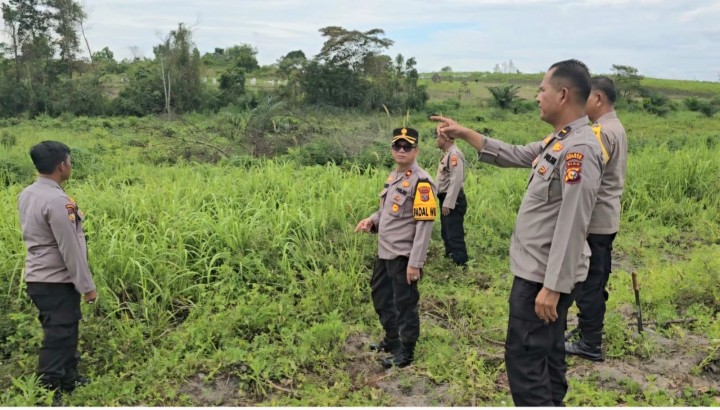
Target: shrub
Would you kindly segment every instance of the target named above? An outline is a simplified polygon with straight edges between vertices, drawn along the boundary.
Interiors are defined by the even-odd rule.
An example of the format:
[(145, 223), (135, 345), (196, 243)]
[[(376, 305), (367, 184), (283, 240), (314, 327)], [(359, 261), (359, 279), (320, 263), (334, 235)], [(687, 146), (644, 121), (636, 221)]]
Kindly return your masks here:
[(518, 98), (518, 94), (520, 87), (515, 85), (502, 85), (500, 86), (486, 87), (490, 92), (493, 99), (492, 100), (493, 104), (499, 108), (504, 109), (510, 109), (514, 106), (516, 101)]
[(302, 146), (290, 150), (290, 157), (302, 165), (323, 165), (331, 163), (336, 165), (340, 165), (348, 158), (342, 146), (335, 141), (327, 139), (318, 139)]
[(34, 168), (28, 164), (21, 164), (12, 161), (0, 159), (0, 186), (7, 187), (14, 184), (24, 184), (29, 183), (32, 181), (34, 174)]
[(16, 145), (17, 141), (16, 137), (12, 134), (10, 134), (7, 130), (3, 130), (1, 138), (0, 136), (0, 145), (1, 145), (7, 149), (11, 147)]
[(711, 117), (717, 112), (720, 107), (713, 104), (711, 100), (700, 99), (693, 97), (691, 97), (684, 100), (684, 103), (688, 110), (701, 113), (707, 117)]
[(655, 92), (645, 92), (643, 97), (642, 104), (644, 109), (648, 112), (662, 117), (668, 114), (669, 112), (674, 110), (674, 108), (670, 101), (668, 97), (662, 94)]

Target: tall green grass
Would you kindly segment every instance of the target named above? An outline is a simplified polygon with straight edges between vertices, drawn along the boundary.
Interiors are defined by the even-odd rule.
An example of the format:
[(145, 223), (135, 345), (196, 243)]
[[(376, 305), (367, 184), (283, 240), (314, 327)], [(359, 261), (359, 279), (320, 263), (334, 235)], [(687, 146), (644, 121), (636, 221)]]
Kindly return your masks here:
[[(98, 305), (82, 307), (81, 350), (85, 353), (81, 367), (95, 381), (67, 398), (72, 405), (197, 405), (187, 386), (195, 378), (208, 385), (219, 379), (230, 379), (237, 386), (231, 405), (393, 405), (393, 398), (371, 385), (359, 384), (350, 369), (361, 360), (348, 354), (346, 345), (358, 334), (378, 337), (381, 333), (369, 296), (369, 280), (377, 244), (372, 236), (351, 233), (357, 221), (374, 211), (388, 170), (349, 164), (304, 167), (285, 159), (198, 164), (180, 160), (173, 166), (147, 164), (145, 151), (164, 142), (143, 132), (153, 120), (76, 120), (67, 124), (43, 118), (10, 126), (19, 143), (2, 154), (7, 160), (31, 170), (26, 150), (41, 139), (62, 139), (74, 148), (77, 172), (66, 188), (86, 214), (90, 263), (100, 294)], [(629, 272), (636, 269), (642, 279), (646, 318), (660, 320), (689, 315), (699, 318), (685, 330), (718, 339), (717, 277), (720, 237), (720, 202), (719, 135), (711, 121), (689, 113), (672, 113), (665, 119), (621, 111), (631, 142), (622, 226), (615, 248), (620, 263), (612, 277), (608, 321), (608, 356), (619, 360), (645, 356), (652, 346), (637, 344), (620, 311), (632, 303)], [(447, 388), (443, 405), (495, 405), (510, 402), (507, 390), (501, 387), (502, 361), (509, 283), (507, 248), (527, 179), (527, 170), (505, 170), (478, 164), (468, 146), (460, 143), (470, 164), (466, 188), (469, 204), (466, 227), (471, 266), (464, 272), (443, 259), (438, 223), (434, 230), (425, 277), (420, 286), (422, 331), (416, 366), (409, 375)], [(32, 376), (42, 334), (21, 282), (24, 252), (15, 208), (18, 192), (34, 178), (31, 171), (0, 191), (5, 210), (0, 216), (0, 351), (3, 356), (0, 402), (6, 405), (38, 405), (49, 399)], [(476, 128), (487, 128), (496, 137), (516, 143), (532, 142), (550, 132), (533, 114), (514, 115), (465, 108), (452, 115)], [(573, 381), (575, 387), (593, 394), (569, 396), (569, 404), (619, 404), (628, 396), (608, 396), (594, 381)], [(348, 129), (377, 136), (384, 117), (344, 119)], [(635, 394), (633, 404), (707, 404), (708, 396), (672, 401)], [(424, 139), (419, 160), (433, 175), (440, 154)], [(420, 113), (410, 119), (422, 129), (433, 127)], [(148, 140), (149, 149), (130, 141)]]

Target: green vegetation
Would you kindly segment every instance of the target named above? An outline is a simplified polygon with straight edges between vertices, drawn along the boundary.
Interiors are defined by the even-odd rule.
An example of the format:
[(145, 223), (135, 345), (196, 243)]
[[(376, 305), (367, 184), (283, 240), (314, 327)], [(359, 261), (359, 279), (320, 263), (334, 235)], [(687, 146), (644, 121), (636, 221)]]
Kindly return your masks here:
[[(66, 398), (66, 405), (279, 405), (348, 406), (507, 405), (511, 403), (502, 358), (509, 286), (508, 245), (526, 182), (527, 170), (505, 170), (478, 164), (468, 146), (460, 143), (470, 161), (466, 189), (468, 197), (467, 240), (472, 260), (466, 272), (443, 259), (438, 224), (431, 243), (426, 274), (420, 285), (422, 333), (414, 367), (384, 372), (365, 346), (382, 334), (369, 298), (368, 284), (376, 246), (375, 237), (351, 233), (357, 221), (376, 209), (378, 193), (392, 164), (388, 147), (388, 131), (403, 123), (421, 130), (420, 164), (432, 173), (439, 159), (431, 139), (430, 113), (441, 113), (494, 137), (520, 144), (536, 140), (550, 131), (537, 117), (534, 99), (542, 74), (453, 72), (449, 66), (436, 73), (418, 74), (415, 59), (382, 54), (392, 43), (379, 28), (362, 32), (331, 26), (319, 30), (326, 41), (318, 57), (291, 50), (273, 66), (259, 66), (253, 45), (242, 44), (200, 55), (186, 26), (180, 24), (155, 47), (153, 57), (117, 62), (108, 48), (93, 53), (91, 62), (77, 58), (85, 13), (75, 2), (8, 0), (1, 9), (11, 37), (0, 63), (0, 199), (7, 206), (0, 223), (0, 406), (49, 405), (52, 395), (40, 387), (34, 373), (42, 333), (22, 283), (24, 249), (14, 204), (21, 189), (33, 181), (35, 174), (27, 154), (29, 146), (46, 139), (62, 140), (73, 148), (74, 178), (65, 186), (86, 214), (91, 268), (99, 288), (99, 303), (83, 307), (81, 369), (94, 381)], [(616, 65), (614, 75), (628, 90), (618, 109), (628, 132), (630, 153), (621, 232), (616, 241), (605, 337), (608, 361), (598, 365), (570, 358), (568, 405), (701, 406), (717, 405), (720, 358), (720, 196), (720, 135), (716, 123), (720, 83), (644, 79), (633, 67)], [(630, 273), (636, 271), (641, 279), (644, 318), (657, 323), (642, 335), (635, 333)]]
[[(0, 197), (9, 209), (0, 216), (0, 264), (2, 292), (0, 404), (39, 405), (51, 399), (33, 377), (41, 331), (21, 284), (24, 250), (13, 205), (20, 190), (34, 178), (26, 150), (37, 141), (54, 138), (71, 144), (76, 162), (75, 175), (66, 187), (86, 213), (91, 265), (99, 288), (99, 304), (85, 307), (81, 330), (82, 368), (94, 381), (67, 398), (69, 405), (498, 405), (511, 403), (505, 379), (502, 354), (509, 285), (508, 242), (528, 174), (523, 170), (503, 170), (471, 162), (466, 189), (470, 203), (467, 241), (474, 259), (465, 273), (443, 259), (437, 225), (421, 290), (422, 333), (416, 364), (408, 370), (385, 373), (365, 345), (382, 334), (369, 300), (368, 283), (376, 245), (374, 237), (351, 233), (356, 222), (372, 211), (388, 169), (387, 131), (403, 120), (382, 114), (319, 110), (283, 116), (269, 108), (250, 117), (231, 112), (172, 121), (149, 118), (40, 117), (30, 121), (4, 120), (0, 161)], [(642, 112), (620, 111), (630, 136), (630, 155), (621, 234), (616, 242), (617, 262), (612, 276), (606, 339), (608, 362), (596, 367), (576, 358), (570, 361), (570, 405), (714, 405), (718, 362), (720, 265), (720, 185), (720, 137), (712, 119), (698, 113), (678, 110), (659, 118)], [(510, 142), (528, 143), (549, 131), (533, 112), (519, 114), (462, 103), (444, 113)], [(658, 322), (691, 317), (695, 321), (654, 327), (640, 339), (633, 331), (630, 271), (637, 271), (642, 283), (644, 318)], [(408, 122), (422, 129), (421, 164), (433, 171), (437, 156), (428, 136), (432, 126), (422, 114), (411, 114)], [(448, 103), (432, 100), (429, 107)], [(469, 159), (473, 153), (461, 144)]]

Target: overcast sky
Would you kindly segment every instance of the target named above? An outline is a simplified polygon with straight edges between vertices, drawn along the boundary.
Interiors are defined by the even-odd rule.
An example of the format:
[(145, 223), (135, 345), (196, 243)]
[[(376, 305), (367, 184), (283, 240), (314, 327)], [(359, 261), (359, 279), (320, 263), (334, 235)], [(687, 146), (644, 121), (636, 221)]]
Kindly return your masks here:
[(338, 25), (348, 29), (364, 31), (380, 27), (395, 44), (388, 53), (416, 57), (420, 72), (438, 71), (442, 66), (450, 66), (455, 71), (491, 71), (495, 64), (510, 60), (523, 72), (543, 72), (554, 62), (569, 58), (577, 58), (587, 63), (593, 73), (609, 73), (612, 63), (637, 67), (641, 74), (652, 77), (720, 81), (720, 0), (436, 0), (302, 0), (206, 0), (190, 1), (168, 0), (83, 0), (89, 16), (86, 33), (95, 51), (107, 45), (118, 59), (131, 57), (130, 46), (137, 46), (147, 58), (152, 56), (152, 47), (181, 21), (193, 28), (195, 42), (202, 53), (246, 42), (258, 49), (258, 59), (261, 65), (271, 64), (289, 51), (301, 49), (310, 57), (316, 55), (324, 42), (317, 29), (331, 25)]

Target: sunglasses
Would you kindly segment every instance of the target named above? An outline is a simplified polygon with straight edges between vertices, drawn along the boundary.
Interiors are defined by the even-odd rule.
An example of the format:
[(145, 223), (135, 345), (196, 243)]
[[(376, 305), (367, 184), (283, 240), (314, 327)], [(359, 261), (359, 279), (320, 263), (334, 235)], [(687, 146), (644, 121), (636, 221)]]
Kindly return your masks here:
[(392, 146), (392, 150), (400, 152), (398, 151), (408, 152), (412, 151), (415, 147), (415, 146), (409, 144), (405, 144), (393, 143)]

